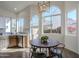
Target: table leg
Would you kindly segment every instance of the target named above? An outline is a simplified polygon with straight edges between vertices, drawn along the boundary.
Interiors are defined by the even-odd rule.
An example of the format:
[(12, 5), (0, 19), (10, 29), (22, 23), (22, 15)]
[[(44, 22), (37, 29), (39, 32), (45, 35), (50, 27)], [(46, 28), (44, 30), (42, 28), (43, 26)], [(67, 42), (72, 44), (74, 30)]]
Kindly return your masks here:
[(51, 57), (51, 52), (50, 48), (48, 48), (49, 56), (47, 57)]
[(40, 51), (41, 53), (41, 49), (40, 47)]

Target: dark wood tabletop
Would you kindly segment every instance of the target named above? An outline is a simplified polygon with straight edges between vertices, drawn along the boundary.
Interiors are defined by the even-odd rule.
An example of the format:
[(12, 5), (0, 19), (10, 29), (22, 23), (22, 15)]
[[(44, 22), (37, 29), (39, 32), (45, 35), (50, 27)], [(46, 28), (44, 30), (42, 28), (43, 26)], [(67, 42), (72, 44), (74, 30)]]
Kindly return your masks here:
[(31, 41), (31, 45), (32, 45), (39, 48), (48, 48), (57, 46), (60, 42), (54, 39), (48, 39), (47, 44), (45, 44), (41, 43), (40, 39), (34, 39)]

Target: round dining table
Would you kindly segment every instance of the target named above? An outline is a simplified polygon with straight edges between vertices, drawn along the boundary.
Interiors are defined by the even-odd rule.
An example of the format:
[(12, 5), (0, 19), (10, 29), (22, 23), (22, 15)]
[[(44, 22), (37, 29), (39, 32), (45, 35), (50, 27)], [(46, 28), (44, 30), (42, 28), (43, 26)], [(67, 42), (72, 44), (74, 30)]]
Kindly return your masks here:
[(43, 42), (42, 44), (40, 39), (34, 39), (31, 41), (31, 45), (38, 48), (48, 48), (49, 53), (49, 57), (51, 57), (51, 48), (55, 47), (61, 43), (55, 39), (49, 39), (48, 38), (47, 43), (44, 44)]

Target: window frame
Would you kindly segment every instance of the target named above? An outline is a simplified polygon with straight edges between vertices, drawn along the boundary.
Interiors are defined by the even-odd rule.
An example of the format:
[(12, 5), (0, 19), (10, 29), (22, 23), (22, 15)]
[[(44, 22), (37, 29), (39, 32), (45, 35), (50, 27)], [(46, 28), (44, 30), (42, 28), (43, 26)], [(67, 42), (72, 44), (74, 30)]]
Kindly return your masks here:
[[(30, 21), (30, 35), (31, 41), (34, 37), (32, 31), (33, 28), (38, 28), (38, 34), (39, 32), (39, 17), (39, 16), (35, 14), (33, 15), (32, 16)], [(34, 18), (32, 18), (33, 17), (34, 17), (38, 18), (37, 21), (38, 23), (34, 23), (34, 26), (32, 22)], [(39, 38), (39, 34), (38, 35)]]
[[(75, 8), (68, 10), (66, 13), (65, 26), (65, 31), (66, 29), (65, 34), (67, 36), (76, 36), (77, 34), (77, 10), (78, 9)], [(69, 11), (70, 12), (75, 10), (76, 12), (75, 16), (76, 14), (76, 21), (75, 19), (76, 23), (75, 25), (76, 29), (75, 31), (76, 31), (75, 33), (68, 33), (68, 29), (66, 28), (70, 25), (68, 25), (68, 21), (66, 19), (68, 19), (69, 16), (68, 15)], [(73, 26), (72, 24), (71, 26)]]
[[(51, 21), (51, 26), (50, 24), (51, 28), (51, 31), (48, 33), (58, 34), (61, 34), (63, 32), (61, 31), (61, 33), (53, 33), (52, 30), (52, 23), (53, 25), (52, 21), (53, 21), (52, 17), (57, 16), (63, 17), (61, 16), (61, 12), (62, 13), (60, 8), (57, 6), (51, 6), (54, 7), (55, 7), (59, 9), (60, 11), (60, 13), (59, 14), (55, 14), (46, 16), (42, 16), (42, 21), (43, 19), (42, 24), (43, 28), (45, 25), (43, 24), (46, 17), (50, 17)], [(47, 33), (44, 33), (44, 29), (42, 29), (42, 32), (45, 34), (49, 34)], [(61, 30), (62, 30), (62, 21), (61, 22)], [(62, 18), (60, 19), (62, 20)], [(50, 8), (51, 8), (52, 7), (50, 7)]]

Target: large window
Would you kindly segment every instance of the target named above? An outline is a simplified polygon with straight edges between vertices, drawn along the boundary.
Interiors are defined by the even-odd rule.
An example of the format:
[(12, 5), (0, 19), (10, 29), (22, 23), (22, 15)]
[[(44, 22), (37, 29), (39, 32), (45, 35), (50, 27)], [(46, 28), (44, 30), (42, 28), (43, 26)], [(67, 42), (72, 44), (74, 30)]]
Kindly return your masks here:
[(1, 16), (0, 17), (0, 35), (4, 35), (3, 34), (5, 31), (5, 19), (4, 21), (5, 18)]
[(66, 35), (76, 35), (76, 30), (77, 28), (76, 27), (76, 22), (77, 24), (76, 20), (77, 22), (77, 16), (76, 18), (77, 14), (76, 9), (71, 9), (73, 10), (68, 11), (67, 15), (66, 24)]
[(29, 38), (33, 39), (37, 39), (38, 37), (39, 25), (39, 19), (37, 15), (33, 15), (32, 18), (31, 22), (30, 23), (30, 35), (31, 37)]
[(43, 32), (46, 33), (61, 33), (61, 11), (58, 7), (54, 6), (52, 6), (52, 7), (47, 10), (47, 11), (42, 13), (43, 26)]
[(43, 25), (44, 25), (43, 30), (44, 28), (44, 33), (48, 33), (51, 32), (51, 21), (50, 17), (45, 17), (43, 21), (44, 22)]
[(5, 17), (4, 21), (5, 20), (4, 24), (5, 22), (5, 28), (6, 26), (5, 32), (8, 33), (12, 33), (10, 34), (16, 33), (16, 28), (17, 24), (16, 23), (16, 19), (14, 18), (9, 17)]
[(17, 32), (16, 29), (17, 24), (16, 23), (16, 19), (13, 19), (12, 17), (11, 24), (11, 31), (12, 33), (16, 33)]
[(24, 23), (24, 19), (23, 18), (19, 18), (17, 21), (15, 18), (9, 17), (5, 16), (7, 17), (3, 16), (0, 16), (0, 34), (4, 34), (2, 33), (7, 34), (15, 34), (18, 33), (16, 32), (23, 33)]
[(40, 25), (39, 24), (38, 16), (37, 15), (33, 15), (32, 18), (30, 25), (31, 23), (31, 27), (36, 26)]
[(17, 21), (17, 32), (19, 33), (23, 33), (24, 25), (24, 19), (23, 18), (19, 18)]
[(6, 17), (5, 19), (6, 23), (5, 21), (6, 26), (5, 24), (6, 28), (5, 32), (11, 32), (11, 18), (10, 17)]

